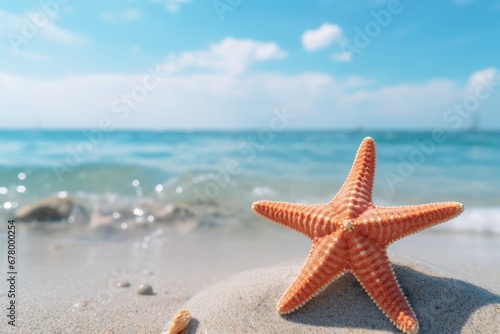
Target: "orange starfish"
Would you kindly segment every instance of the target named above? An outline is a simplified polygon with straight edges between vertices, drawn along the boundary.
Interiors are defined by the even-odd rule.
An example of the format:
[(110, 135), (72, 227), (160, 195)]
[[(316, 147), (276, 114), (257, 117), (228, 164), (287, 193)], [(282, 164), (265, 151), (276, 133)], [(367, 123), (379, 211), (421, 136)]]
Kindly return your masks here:
[(331, 202), (324, 204), (295, 204), (283, 202), (260, 201), (253, 203), (253, 210), (263, 217), (302, 233), (312, 239), (312, 247), (307, 260), (296, 279), (280, 299), (277, 306), (279, 313), (284, 314), (292, 312), (300, 307), (324, 289), (334, 280), (348, 271), (352, 272), (375, 303), (397, 328), (406, 333), (417, 333), (419, 328), (417, 319), (400, 288), (389, 261), (386, 250), (389, 244), (401, 238), (458, 216), (463, 210), (463, 204), (455, 202), (447, 202), (409, 206), (388, 207), (376, 206), (372, 203), (372, 191), (375, 171), (376, 157), (375, 143), (372, 138), (366, 137), (361, 144), (349, 175), (343, 186)]

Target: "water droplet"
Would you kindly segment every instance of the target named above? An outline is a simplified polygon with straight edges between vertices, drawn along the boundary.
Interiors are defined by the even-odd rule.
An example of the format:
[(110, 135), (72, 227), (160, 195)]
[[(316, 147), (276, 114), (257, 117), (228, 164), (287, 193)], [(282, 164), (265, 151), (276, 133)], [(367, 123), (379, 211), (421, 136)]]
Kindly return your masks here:
[(20, 185), (16, 187), (17, 192), (22, 193), (24, 193), (26, 191), (26, 187), (21, 185)]
[(24, 180), (26, 178), (26, 174), (23, 172), (22, 172), (18, 174), (18, 179), (20, 180)]
[(57, 196), (60, 198), (64, 198), (68, 197), (68, 192), (66, 191), (63, 191), (59, 192)]
[(3, 207), (6, 209), (11, 209), (12, 207), (12, 203), (7, 201), (5, 203), (4, 201)]
[(155, 188), (156, 193), (157, 192), (161, 192), (163, 189), (164, 188), (162, 184), (157, 184)]
[(138, 187), (140, 185), (140, 181), (136, 179), (135, 178), (132, 182), (132, 184), (134, 187)]
[(183, 188), (179, 186), (176, 188), (176, 192), (178, 193), (182, 193), (183, 189)]
[(143, 210), (142, 210), (138, 208), (134, 208), (133, 211), (134, 215), (138, 216), (142, 216), (144, 214)]
[(7, 194), (8, 193), (8, 189), (5, 187), (0, 187), (0, 194), (3, 195)]

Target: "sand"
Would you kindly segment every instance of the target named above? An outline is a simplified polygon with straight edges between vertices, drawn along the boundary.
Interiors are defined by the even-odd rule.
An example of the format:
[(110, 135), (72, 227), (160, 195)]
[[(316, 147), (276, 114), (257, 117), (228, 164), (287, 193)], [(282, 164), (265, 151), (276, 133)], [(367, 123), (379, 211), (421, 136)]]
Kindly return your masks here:
[[(393, 333), (395, 328), (376, 306), (351, 274), (347, 274), (333, 283), (323, 292), (304, 306), (290, 315), (280, 316), (276, 310), (276, 304), (282, 294), (298, 273), (303, 263), (303, 259), (267, 268), (254, 270), (238, 274), (199, 293), (189, 300), (183, 307), (189, 310), (194, 318), (186, 333), (341, 333)], [(419, 320), (421, 333), (491, 333), (500, 326), (500, 297), (492, 292), (461, 280), (455, 279), (437, 270), (410, 259), (397, 259), (391, 257), (395, 272), (403, 289)]]
[[(275, 226), (269, 228), (241, 229), (213, 228), (180, 234), (170, 229), (135, 231), (134, 235), (110, 235), (104, 231), (97, 236), (60, 230), (20, 232), (18, 236), (18, 266), (17, 329), (7, 327), (5, 322), (0, 323), (0, 333), (34, 333), (45, 334), (72, 333), (160, 333), (178, 310), (198, 297), (198, 293), (240, 272), (269, 266), (296, 258), (306, 259), (310, 246), (310, 241), (297, 233)], [(449, 235), (420, 233), (414, 237), (406, 238), (396, 243), (398, 254), (411, 255), (441, 269), (445, 269), (453, 277), (467, 280), (490, 289), (499, 289), (500, 266), (499, 237), (463, 236), (454, 237)], [(282, 282), (270, 281), (270, 289), (277, 289), (273, 298), (269, 297), (269, 315), (274, 314), (276, 300), (286, 287), (291, 276), (284, 276)], [(381, 321), (379, 329), (394, 330), (373, 304), (367, 303), (367, 311)], [(154, 295), (138, 295), (135, 290), (142, 284), (150, 284)], [(0, 296), (3, 303), (7, 302), (5, 282), (0, 282)], [(129, 281), (130, 287), (118, 287), (117, 282)], [(346, 321), (343, 327), (354, 330), (354, 326)], [(201, 314), (192, 314), (203, 325)], [(286, 275), (293, 275), (297, 272), (291, 268)], [(366, 294), (360, 292), (360, 298), (367, 298)], [(471, 313), (462, 313), (465, 318)]]

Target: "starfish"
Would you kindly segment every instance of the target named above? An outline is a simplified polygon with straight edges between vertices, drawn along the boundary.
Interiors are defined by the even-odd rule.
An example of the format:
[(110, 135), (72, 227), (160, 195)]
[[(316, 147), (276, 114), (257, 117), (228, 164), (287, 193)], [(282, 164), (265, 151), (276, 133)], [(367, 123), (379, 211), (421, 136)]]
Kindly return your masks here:
[(307, 260), (297, 277), (278, 302), (277, 309), (282, 314), (290, 313), (302, 306), (344, 273), (351, 272), (378, 307), (398, 329), (405, 333), (417, 333), (419, 328), (418, 322), (414, 313), (399, 285), (388, 258), (387, 251), (388, 245), (406, 236), (458, 216), (463, 210), (463, 204), (456, 202), (446, 202), (418, 205), (389, 207), (377, 206), (372, 203), (372, 191), (375, 171), (376, 153), (374, 140), (368, 136), (361, 144), (348, 177), (338, 193), (328, 204), (296, 204), (284, 202), (262, 201), (255, 202), (252, 207), (255, 212), (263, 217), (304, 234), (312, 240), (312, 247)]

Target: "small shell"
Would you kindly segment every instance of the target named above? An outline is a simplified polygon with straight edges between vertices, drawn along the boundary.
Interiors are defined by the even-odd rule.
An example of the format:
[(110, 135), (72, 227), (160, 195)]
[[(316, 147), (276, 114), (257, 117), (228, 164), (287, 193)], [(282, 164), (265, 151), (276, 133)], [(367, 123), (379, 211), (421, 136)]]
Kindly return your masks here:
[(179, 310), (174, 317), (174, 318), (170, 327), (167, 333), (170, 334), (178, 334), (185, 330), (189, 324), (190, 320), (191, 320), (191, 316), (188, 310), (182, 309), (184, 310)]

